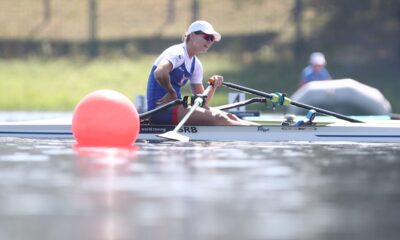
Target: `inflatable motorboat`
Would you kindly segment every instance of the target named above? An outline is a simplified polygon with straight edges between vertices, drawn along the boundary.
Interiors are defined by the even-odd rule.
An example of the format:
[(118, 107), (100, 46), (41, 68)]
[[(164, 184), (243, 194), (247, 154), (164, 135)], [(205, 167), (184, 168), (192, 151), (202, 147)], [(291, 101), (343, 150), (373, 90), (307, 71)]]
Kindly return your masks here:
[[(315, 81), (307, 83), (297, 90), (290, 98), (295, 101), (318, 107), (345, 115), (390, 115), (392, 110), (389, 102), (379, 90), (370, 86), (364, 84), (352, 79), (341, 79), (337, 80), (333, 80)], [(307, 110), (293, 106), (289, 106), (286, 113), (291, 114), (305, 114)]]

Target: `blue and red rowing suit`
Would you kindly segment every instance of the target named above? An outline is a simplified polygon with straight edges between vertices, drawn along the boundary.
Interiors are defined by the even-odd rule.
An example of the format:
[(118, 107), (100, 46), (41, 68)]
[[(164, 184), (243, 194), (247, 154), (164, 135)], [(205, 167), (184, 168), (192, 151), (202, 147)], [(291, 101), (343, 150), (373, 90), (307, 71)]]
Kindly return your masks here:
[[(160, 62), (166, 59), (172, 64), (173, 68), (169, 75), (170, 77), (171, 83), (177, 94), (178, 98), (181, 98), (181, 88), (190, 80), (190, 84), (202, 84), (203, 72), (202, 64), (196, 56), (189, 58), (185, 42), (180, 44), (174, 45), (168, 48), (155, 60), (148, 78), (147, 91), (147, 100), (148, 110), (151, 110), (157, 107), (157, 101), (167, 94), (167, 90), (160, 86), (154, 76), (154, 71)], [(178, 124), (177, 107), (173, 107), (151, 116), (150, 121), (154, 124)]]

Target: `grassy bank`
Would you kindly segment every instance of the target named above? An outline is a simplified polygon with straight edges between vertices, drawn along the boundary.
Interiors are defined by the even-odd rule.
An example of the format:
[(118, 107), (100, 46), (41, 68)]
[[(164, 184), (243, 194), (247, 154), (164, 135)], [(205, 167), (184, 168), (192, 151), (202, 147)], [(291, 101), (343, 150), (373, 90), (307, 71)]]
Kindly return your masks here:
[[(119, 57), (88, 61), (84, 59), (54, 59), (50, 60), (34, 58), (23, 60), (0, 60), (0, 110), (46, 110), (71, 111), (83, 96), (95, 90), (102, 89), (113, 89), (121, 92), (132, 99), (139, 94), (145, 94), (148, 71), (155, 57), (146, 55), (132, 59)], [(227, 82), (234, 82), (268, 92), (274, 92), (278, 91), (290, 94), (296, 90), (298, 76), (304, 64), (283, 61), (269, 61), (230, 55), (218, 55), (210, 53), (201, 57), (205, 71), (205, 77), (215, 74), (223, 74)], [(391, 65), (383, 66), (361, 66), (349, 68), (345, 66), (330, 64), (329, 69), (335, 78), (352, 78), (380, 89), (392, 104), (393, 112), (400, 112), (399, 100), (396, 89), (400, 89), (400, 82), (396, 80), (400, 77), (400, 71)], [(214, 100), (214, 104), (226, 104), (228, 89), (222, 88)]]
[(125, 59), (104, 60), (100, 60), (89, 62), (83, 59), (62, 59), (52, 60), (32, 59), (24, 60), (0, 61), (0, 98), (0, 109), (5, 110), (71, 110), (81, 98), (90, 92), (99, 89), (115, 89), (129, 96), (145, 92), (145, 86), (146, 70), (150, 59), (146, 58), (141, 58), (134, 61)]
[[(121, 92), (132, 99), (139, 94), (145, 94), (148, 71), (156, 56), (142, 56), (136, 59), (120, 58), (99, 59), (94, 61), (88, 61), (84, 59), (54, 59), (50, 60), (34, 58), (23, 60), (0, 60), (0, 110), (64, 110), (68, 111), (72, 110), (82, 97), (95, 90), (102, 89), (113, 89)], [(226, 60), (222, 61), (217, 57), (211, 57), (208, 66), (216, 66), (207, 68), (211, 72), (217, 71), (216, 67), (217, 65), (219, 70), (227, 71), (235, 67)]]
[[(83, 59), (56, 59), (50, 60), (34, 58), (23, 60), (0, 60), (0, 110), (72, 110), (82, 97), (91, 92), (98, 89), (113, 89), (121, 92), (132, 99), (139, 94), (145, 94), (147, 77), (149, 69), (156, 56), (147, 55), (135, 59), (121, 58), (98, 59), (94, 61), (87, 61)], [(276, 83), (283, 82), (289, 83), (295, 77), (288, 75), (286, 69), (279, 70), (274, 64), (260, 64), (255, 62), (247, 64), (233, 56), (225, 56), (209, 54), (201, 57), (205, 70), (205, 77), (215, 74), (223, 74), (227, 81), (237, 82), (268, 91), (273, 89), (287, 87)], [(226, 89), (221, 89), (220, 93), (214, 99), (215, 104), (223, 104), (227, 103)], [(293, 91), (293, 84), (287, 84), (288, 90)], [(183, 92), (188, 93), (189, 88), (185, 88)], [(271, 81), (273, 79), (280, 81)]]

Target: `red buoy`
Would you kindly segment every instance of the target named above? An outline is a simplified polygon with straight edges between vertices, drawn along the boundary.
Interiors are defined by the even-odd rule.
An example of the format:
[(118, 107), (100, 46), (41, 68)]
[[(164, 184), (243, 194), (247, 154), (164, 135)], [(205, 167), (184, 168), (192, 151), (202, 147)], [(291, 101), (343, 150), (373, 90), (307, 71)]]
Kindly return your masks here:
[(114, 90), (99, 90), (89, 94), (82, 99), (74, 109), (72, 123), (72, 131), (75, 139), (80, 146), (117, 147), (125, 147), (133, 144), (138, 136), (140, 125), (139, 115), (134, 105), (130, 99), (124, 95)]

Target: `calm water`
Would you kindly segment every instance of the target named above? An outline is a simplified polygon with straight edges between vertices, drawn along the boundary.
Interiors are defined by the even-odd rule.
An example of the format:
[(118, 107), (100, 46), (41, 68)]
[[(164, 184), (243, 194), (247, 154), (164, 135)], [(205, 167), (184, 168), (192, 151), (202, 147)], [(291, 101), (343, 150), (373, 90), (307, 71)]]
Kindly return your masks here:
[(273, 239), (400, 239), (400, 145), (391, 144), (287, 143), (174, 143), (138, 143), (130, 149), (96, 149), (74, 147), (74, 141), (43, 140), (0, 138), (0, 238), (10, 240), (28, 239), (32, 240), (59, 239), (169, 239), (173, 240), (206, 239)]

